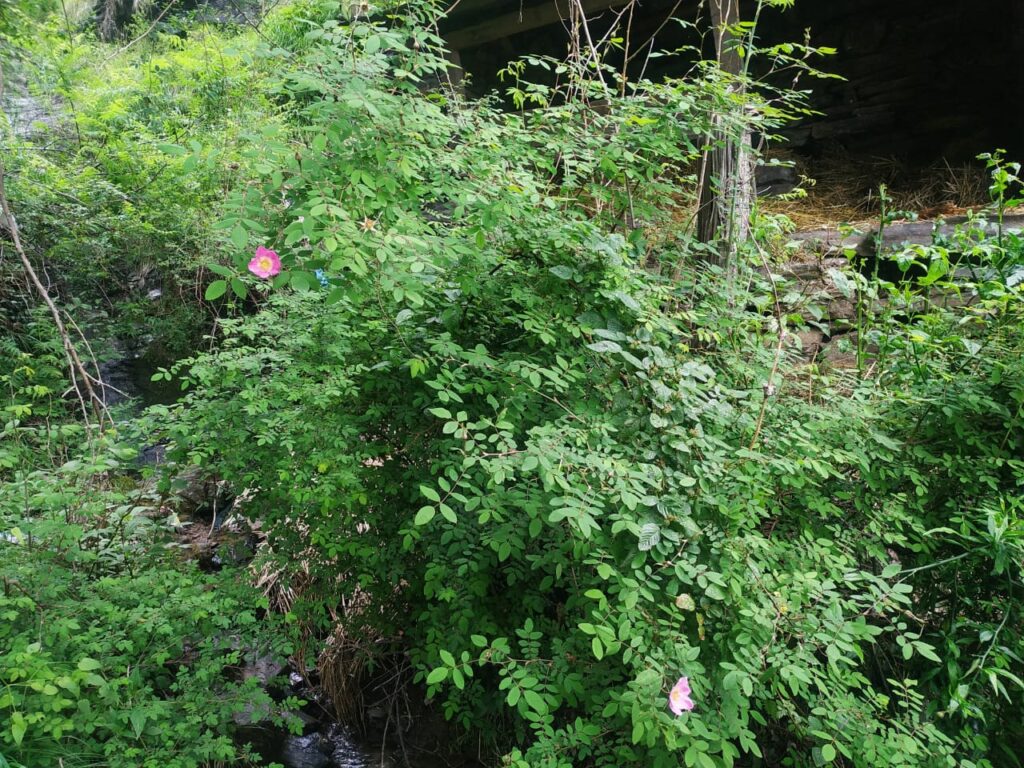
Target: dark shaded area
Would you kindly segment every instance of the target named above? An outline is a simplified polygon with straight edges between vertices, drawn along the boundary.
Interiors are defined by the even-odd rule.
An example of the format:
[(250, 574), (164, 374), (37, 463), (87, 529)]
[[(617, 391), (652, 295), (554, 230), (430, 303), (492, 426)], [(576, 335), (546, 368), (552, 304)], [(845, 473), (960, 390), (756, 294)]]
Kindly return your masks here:
[(1024, 4), (999, 0), (831, 0), (827, 3), (797, 3), (790, 13), (765, 28), (773, 38), (795, 38), (803, 28), (811, 28), (814, 44), (836, 47), (838, 53), (827, 66), (846, 80), (815, 83), (812, 105), (825, 114), (792, 134), (793, 143), (814, 152), (833, 141), (852, 153), (895, 155), (913, 164), (926, 164), (940, 157), (956, 162), (999, 147), (1020, 152), (1024, 128), (1020, 100), (1024, 92)]
[[(790, 10), (765, 9), (759, 30), (762, 43), (801, 42), (809, 28), (811, 45), (836, 47), (838, 55), (819, 60), (822, 69), (841, 75), (845, 80), (802, 80), (799, 87), (812, 89), (811, 105), (821, 114), (787, 131), (792, 147), (811, 155), (838, 149), (858, 156), (895, 156), (909, 164), (924, 166), (943, 158), (956, 163), (997, 148), (1006, 148), (1014, 158), (1024, 150), (1024, 3), (1001, 0), (798, 0)], [(516, 33), (514, 23), (505, 36), (476, 44), (463, 42), (459, 51), (462, 66), (470, 75), (469, 92), (475, 95), (507, 87), (494, 74), (508, 62), (527, 52), (561, 57), (566, 54), (568, 35), (561, 23)], [(710, 39), (667, 18), (672, 14), (706, 29), (706, 19), (698, 19), (699, 7), (693, 0), (647, 0), (634, 14), (629, 37), (630, 51), (646, 50), (655, 35), (655, 50), (674, 50), (684, 46), (700, 47), (709, 56)], [(450, 32), (476, 28), (515, 9), (498, 0), (472, 0), (460, 4), (445, 28)], [(690, 52), (650, 60), (645, 76), (685, 75), (694, 57)], [(615, 9), (592, 13), (592, 32), (601, 37), (616, 20)], [(632, 78), (642, 74), (642, 55), (627, 68)], [(523, 14), (554, 2), (523, 4)], [(744, 6), (744, 18), (751, 18), (755, 5), (752, 1)], [(621, 67), (622, 56), (609, 62)]]

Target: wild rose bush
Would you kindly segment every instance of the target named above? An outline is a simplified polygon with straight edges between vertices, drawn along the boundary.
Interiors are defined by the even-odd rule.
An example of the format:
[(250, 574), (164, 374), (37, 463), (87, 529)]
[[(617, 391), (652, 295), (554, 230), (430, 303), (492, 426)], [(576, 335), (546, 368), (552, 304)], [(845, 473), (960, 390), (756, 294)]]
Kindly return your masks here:
[[(261, 520), (282, 563), (302, 561), (306, 582), (294, 614), (326, 632), (331, 612), (357, 593), (376, 608), (365, 620), (408, 655), (419, 682), (453, 720), (513, 766), (726, 766), (734, 764), (900, 766), (982, 765), (991, 746), (970, 725), (981, 710), (953, 712), (935, 647), (906, 618), (921, 612), (903, 568), (927, 554), (922, 512), (911, 500), (921, 467), (902, 462), (887, 393), (869, 381), (831, 397), (813, 382), (773, 379), (774, 320), (742, 308), (762, 305), (770, 290), (756, 274), (747, 275), (749, 292), (693, 267), (688, 243), (670, 239), (655, 252), (638, 229), (622, 235), (623, 212), (667, 228), (666, 200), (694, 151), (689, 141), (724, 97), (718, 80), (648, 85), (596, 116), (571, 103), (524, 118), (419, 90), (418, 81), (444, 72), (434, 37), (413, 19), (409, 26), (329, 22), (309, 33), (310, 49), (281, 77), (280, 94), (294, 111), (294, 136), (275, 135), (260, 149), (265, 176), (239, 194), (224, 225), (237, 247), (236, 260), (215, 270), (259, 311), (223, 322), (222, 348), (179, 367), (190, 393), (183, 406), (159, 413), (179, 460), (200, 463), (249, 495), (248, 513)], [(273, 280), (242, 282), (253, 239), (281, 254)]]

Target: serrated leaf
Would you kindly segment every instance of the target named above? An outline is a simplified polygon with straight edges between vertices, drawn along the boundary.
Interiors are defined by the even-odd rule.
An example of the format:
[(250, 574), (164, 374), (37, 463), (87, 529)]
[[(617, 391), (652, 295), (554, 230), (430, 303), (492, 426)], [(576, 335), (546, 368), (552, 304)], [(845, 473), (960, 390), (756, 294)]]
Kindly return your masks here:
[(140, 738), (143, 732), (147, 716), (144, 710), (134, 709), (129, 714), (129, 718), (135, 737)]
[(238, 298), (242, 299), (246, 298), (247, 293), (247, 289), (244, 283), (238, 278), (231, 278), (230, 283), (232, 290)]

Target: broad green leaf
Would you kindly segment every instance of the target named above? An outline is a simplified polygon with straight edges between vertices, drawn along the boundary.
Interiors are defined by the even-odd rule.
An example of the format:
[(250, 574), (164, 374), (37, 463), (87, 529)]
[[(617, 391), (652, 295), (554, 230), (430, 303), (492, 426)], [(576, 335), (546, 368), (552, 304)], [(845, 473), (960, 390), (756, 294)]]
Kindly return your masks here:
[(204, 294), (204, 298), (208, 301), (213, 301), (223, 296), (227, 290), (228, 284), (226, 280), (217, 280), (210, 283)]
[(16, 746), (21, 744), (27, 731), (28, 723), (20, 712), (13, 712), (11, 716), (11, 732), (13, 740)]
[(437, 684), (447, 679), (450, 670), (446, 667), (439, 667), (432, 670), (428, 675), (425, 682), (429, 685)]
[(230, 239), (233, 245), (240, 250), (245, 249), (248, 243), (248, 233), (242, 226), (238, 225), (233, 228), (230, 235)]
[(423, 506), (417, 513), (414, 519), (414, 524), (418, 526), (426, 525), (428, 523), (433, 519), (436, 513), (434, 506)]

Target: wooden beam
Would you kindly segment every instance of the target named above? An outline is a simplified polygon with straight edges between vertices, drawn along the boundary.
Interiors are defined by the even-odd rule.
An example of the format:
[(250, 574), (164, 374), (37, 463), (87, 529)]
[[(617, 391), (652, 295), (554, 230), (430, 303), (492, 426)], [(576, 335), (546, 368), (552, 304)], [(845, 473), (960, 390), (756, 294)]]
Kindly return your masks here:
[[(444, 36), (450, 48), (457, 51), (463, 49), (483, 45), (508, 36), (553, 24), (568, 17), (569, 7), (569, 0), (548, 0), (542, 4), (500, 15), (486, 21), (461, 28), (446, 31)], [(595, 13), (612, 7), (625, 5), (629, 0), (580, 0), (584, 13)]]

